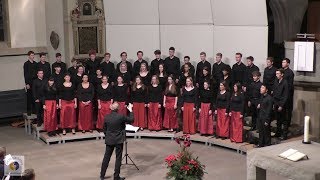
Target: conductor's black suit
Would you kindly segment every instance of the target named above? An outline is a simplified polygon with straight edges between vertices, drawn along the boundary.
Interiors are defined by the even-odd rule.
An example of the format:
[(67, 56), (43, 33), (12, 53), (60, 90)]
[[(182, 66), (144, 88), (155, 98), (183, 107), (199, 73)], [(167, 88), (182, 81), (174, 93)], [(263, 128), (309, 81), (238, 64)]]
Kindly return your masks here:
[(105, 120), (104, 127), (105, 140), (106, 148), (104, 157), (101, 168), (100, 177), (102, 180), (105, 176), (105, 174), (109, 164), (110, 158), (113, 152), (114, 148), (116, 148), (116, 158), (114, 176), (114, 180), (119, 180), (120, 178), (120, 170), (122, 158), (123, 144), (125, 140), (126, 135), (125, 128), (125, 124), (133, 122), (133, 114), (134, 113), (130, 112), (129, 117), (124, 116), (114, 111), (112, 111), (112, 113), (106, 116), (104, 120)]

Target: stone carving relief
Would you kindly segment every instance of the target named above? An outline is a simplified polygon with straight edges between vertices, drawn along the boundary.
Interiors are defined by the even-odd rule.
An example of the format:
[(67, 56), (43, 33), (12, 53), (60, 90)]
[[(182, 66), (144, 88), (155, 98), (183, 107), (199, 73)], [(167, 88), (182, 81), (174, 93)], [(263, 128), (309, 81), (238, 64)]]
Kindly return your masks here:
[(105, 49), (105, 20), (104, 13), (103, 9), (97, 7), (96, 0), (77, 0), (77, 6), (71, 12), (71, 16), (73, 31), (75, 58), (83, 58), (88, 57), (88, 52), (91, 50), (95, 50), (98, 56), (103, 56)]

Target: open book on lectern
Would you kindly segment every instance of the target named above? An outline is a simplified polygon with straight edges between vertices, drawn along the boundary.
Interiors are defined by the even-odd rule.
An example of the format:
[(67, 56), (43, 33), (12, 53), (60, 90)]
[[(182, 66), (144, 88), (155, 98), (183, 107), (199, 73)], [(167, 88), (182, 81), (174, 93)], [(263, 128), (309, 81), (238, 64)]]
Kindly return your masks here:
[(289, 149), (286, 151), (285, 151), (279, 155), (278, 156), (282, 158), (290, 160), (295, 162), (305, 158), (308, 159), (308, 156), (307, 155), (302, 153), (297, 150), (291, 148)]

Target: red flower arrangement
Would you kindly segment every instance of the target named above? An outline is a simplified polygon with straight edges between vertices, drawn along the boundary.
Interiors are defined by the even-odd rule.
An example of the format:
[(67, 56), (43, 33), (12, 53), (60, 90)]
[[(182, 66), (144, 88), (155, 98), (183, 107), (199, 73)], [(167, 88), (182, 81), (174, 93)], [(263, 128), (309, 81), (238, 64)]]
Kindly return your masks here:
[(192, 154), (189, 150), (189, 148), (191, 145), (190, 135), (184, 135), (179, 137), (175, 138), (175, 141), (180, 145), (181, 149), (182, 150), (178, 151), (177, 155), (172, 154), (168, 156), (165, 158), (165, 162), (169, 171), (166, 176), (168, 178), (166, 179), (185, 180), (201, 180), (205, 172), (205, 166), (200, 163), (197, 156), (195, 159)]

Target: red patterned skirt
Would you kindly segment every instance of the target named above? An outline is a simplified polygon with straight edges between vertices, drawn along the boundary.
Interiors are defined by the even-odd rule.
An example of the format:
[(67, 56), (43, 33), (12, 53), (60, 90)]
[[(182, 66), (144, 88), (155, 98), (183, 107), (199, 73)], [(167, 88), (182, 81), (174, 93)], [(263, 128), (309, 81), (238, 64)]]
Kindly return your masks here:
[(237, 112), (233, 111), (232, 110), (231, 115), (230, 122), (231, 120), (230, 134), (230, 140), (233, 142), (242, 143), (243, 141), (243, 120), (244, 119), (240, 118), (241, 112)]
[(78, 129), (81, 130), (86, 130), (84, 131), (92, 130), (93, 128), (93, 107), (92, 102), (87, 105), (84, 105), (83, 102), (79, 102), (79, 110), (78, 125)]
[(127, 116), (127, 113), (126, 102), (117, 102), (119, 105), (118, 113), (123, 115), (126, 116)]
[(75, 128), (76, 126), (76, 109), (74, 108), (74, 104), (75, 104), (74, 100), (69, 101), (63, 100), (61, 100), (60, 120), (60, 126), (62, 129), (71, 128)]
[(186, 103), (186, 101), (183, 105), (184, 110), (183, 111), (183, 133), (188, 134), (195, 134), (196, 132), (196, 115), (194, 110), (192, 109), (196, 106), (195, 105), (194, 103)]
[(210, 107), (210, 103), (201, 103), (201, 111), (199, 117), (198, 130), (200, 133), (201, 134), (205, 134), (212, 135), (214, 133), (213, 122), (213, 114), (209, 115)]
[(44, 130), (48, 132), (51, 132), (57, 130), (57, 105), (56, 100), (45, 100), (45, 104), (46, 108), (44, 111)]
[(147, 126), (147, 118), (145, 104), (144, 102), (142, 103), (133, 102), (133, 111), (134, 119), (133, 126), (134, 126), (142, 128), (146, 128)]
[(101, 109), (98, 109), (98, 116), (96, 126), (97, 129), (103, 129), (104, 127), (104, 120), (105, 116), (111, 113), (110, 104), (111, 106), (111, 101), (101, 101), (100, 99)]
[(217, 136), (222, 137), (228, 138), (229, 136), (230, 119), (230, 117), (225, 115), (226, 111), (226, 109), (219, 109), (218, 107), (217, 112), (217, 125), (216, 132)]
[(177, 115), (177, 111), (178, 110), (174, 109), (175, 101), (176, 97), (166, 97), (166, 100), (165, 105), (166, 105), (164, 114), (164, 118), (163, 127), (167, 128), (168, 129), (177, 129), (178, 127)]
[(159, 109), (159, 103), (155, 103), (151, 102), (150, 104), (149, 102), (148, 117), (148, 129), (151, 130), (161, 130), (162, 126), (162, 112), (160, 107)]

